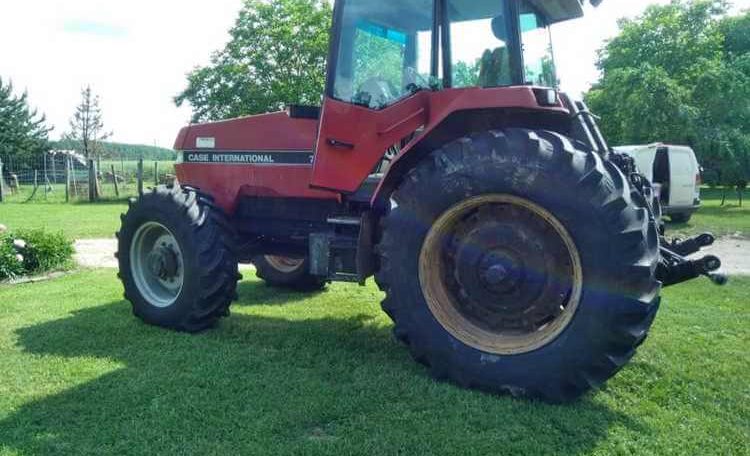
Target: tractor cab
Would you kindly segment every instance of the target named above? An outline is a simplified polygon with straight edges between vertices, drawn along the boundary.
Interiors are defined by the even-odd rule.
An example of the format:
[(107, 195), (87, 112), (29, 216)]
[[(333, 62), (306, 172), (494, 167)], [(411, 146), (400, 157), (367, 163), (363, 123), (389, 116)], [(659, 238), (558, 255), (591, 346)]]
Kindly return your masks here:
[[(431, 133), (446, 135), (446, 119), (458, 112), (492, 110), (495, 114), (482, 116), (482, 123), (495, 116), (492, 127), (506, 126), (496, 114), (516, 109), (554, 111), (560, 116), (569, 114), (570, 108), (563, 105), (556, 90), (558, 84), (552, 48), (550, 25), (583, 16), (581, 0), (405, 0), (397, 2), (377, 2), (369, 0), (338, 0), (335, 5), (326, 92), (315, 155), (311, 187), (346, 193), (355, 192), (388, 150), (397, 155)], [(470, 125), (472, 120), (460, 121), (453, 121)]]
[(478, 87), (488, 88), (518, 85), (557, 86), (549, 27), (553, 23), (582, 16), (582, 4), (577, 0), (551, 2), (519, 0), (406, 0), (399, 2), (374, 2), (367, 0), (342, 0), (336, 4), (334, 28), (334, 44), (331, 51), (328, 94), (333, 99), (372, 109), (384, 109), (421, 90)]

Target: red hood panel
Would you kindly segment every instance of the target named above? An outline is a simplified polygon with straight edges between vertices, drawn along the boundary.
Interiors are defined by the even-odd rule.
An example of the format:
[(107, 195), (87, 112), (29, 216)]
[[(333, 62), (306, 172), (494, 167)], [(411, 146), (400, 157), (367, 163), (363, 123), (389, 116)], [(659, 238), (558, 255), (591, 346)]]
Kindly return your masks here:
[(271, 150), (275, 151), (294, 150), (313, 150), (315, 145), (318, 124), (317, 120), (292, 118), (285, 112), (279, 112), (208, 123), (191, 125), (182, 129), (175, 143), (176, 150), (243, 150)]

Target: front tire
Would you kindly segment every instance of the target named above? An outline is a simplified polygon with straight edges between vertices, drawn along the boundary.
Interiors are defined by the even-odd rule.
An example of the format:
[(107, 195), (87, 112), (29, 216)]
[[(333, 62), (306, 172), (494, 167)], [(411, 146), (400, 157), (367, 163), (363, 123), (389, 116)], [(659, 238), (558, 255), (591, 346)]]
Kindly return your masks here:
[(479, 134), (450, 143), (421, 161), (407, 176), (393, 196), (398, 203), (383, 220), (383, 231), (379, 249), (381, 269), (375, 278), (386, 296), (382, 307), (395, 322), (394, 335), (408, 345), (415, 360), (429, 367), (434, 378), (450, 380), (462, 386), (559, 402), (575, 399), (613, 376), (633, 355), (645, 338), (658, 310), (660, 283), (653, 278), (658, 260), (658, 231), (651, 212), (631, 196), (631, 189), (623, 174), (611, 163), (603, 161), (596, 153), (576, 150), (567, 138), (551, 132), (510, 129)]
[(175, 186), (171, 188), (161, 186), (135, 200), (131, 200), (129, 211), (122, 216), (122, 226), (118, 236), (119, 275), (125, 288), (125, 298), (131, 302), (134, 314), (148, 324), (186, 332), (198, 332), (214, 326), (221, 317), (228, 315), (231, 302), (236, 299), (237, 282), (241, 277), (238, 272), (238, 262), (233, 252), (231, 228), (221, 210), (214, 206), (210, 199), (195, 192)]

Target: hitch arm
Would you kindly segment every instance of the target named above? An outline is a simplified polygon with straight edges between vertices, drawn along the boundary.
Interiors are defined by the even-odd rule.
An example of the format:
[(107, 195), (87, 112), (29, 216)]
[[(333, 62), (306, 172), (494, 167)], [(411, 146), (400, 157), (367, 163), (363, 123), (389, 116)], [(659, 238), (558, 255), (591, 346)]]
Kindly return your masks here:
[(710, 255), (697, 260), (691, 260), (684, 257), (666, 247), (660, 247), (662, 259), (657, 269), (657, 277), (666, 287), (692, 280), (701, 276), (707, 276), (715, 285), (725, 285), (728, 281), (727, 275), (716, 273), (721, 267), (721, 263), (720, 259), (714, 256)]
[(667, 244), (667, 248), (672, 252), (680, 256), (685, 257), (693, 254), (699, 251), (703, 248), (713, 245), (715, 241), (715, 237), (712, 234), (707, 233), (684, 240), (677, 239)]

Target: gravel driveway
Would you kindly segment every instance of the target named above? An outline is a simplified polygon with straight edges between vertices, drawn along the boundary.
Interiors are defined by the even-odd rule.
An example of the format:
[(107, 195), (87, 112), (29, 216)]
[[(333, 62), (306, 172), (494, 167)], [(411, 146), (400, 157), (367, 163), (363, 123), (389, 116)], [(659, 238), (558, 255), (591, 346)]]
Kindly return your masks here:
[[(94, 239), (90, 240), (77, 240), (74, 245), (76, 253), (74, 257), (76, 262), (82, 267), (93, 268), (103, 268), (118, 269), (118, 263), (114, 255), (117, 250), (117, 240), (113, 239)], [(241, 270), (254, 269), (252, 265), (240, 265)]]

